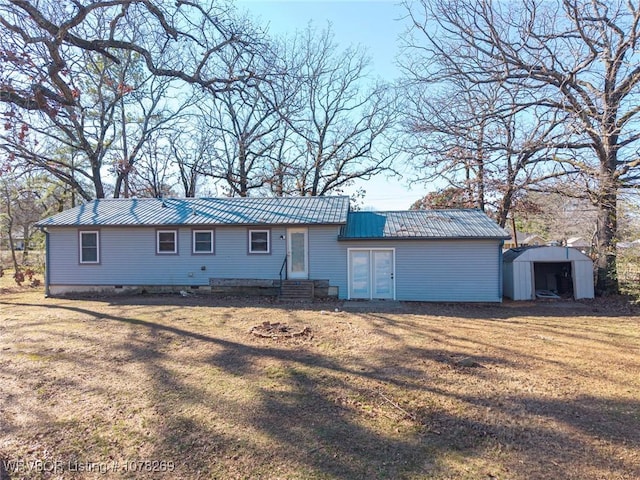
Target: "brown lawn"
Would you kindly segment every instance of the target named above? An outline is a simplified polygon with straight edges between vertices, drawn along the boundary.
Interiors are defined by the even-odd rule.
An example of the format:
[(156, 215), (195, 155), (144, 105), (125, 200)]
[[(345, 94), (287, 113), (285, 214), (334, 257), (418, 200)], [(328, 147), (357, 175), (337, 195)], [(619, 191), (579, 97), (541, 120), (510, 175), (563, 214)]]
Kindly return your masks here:
[[(539, 304), (465, 305), (337, 303), (290, 305), (264, 300), (168, 296), (78, 299), (45, 299), (40, 291), (3, 289), (0, 302), (0, 478), (101, 478), (144, 478), (401, 479), (640, 479), (640, 320), (631, 306), (620, 300)], [(265, 321), (285, 323), (295, 332), (309, 326), (312, 334), (278, 339), (257, 337), (248, 331)]]

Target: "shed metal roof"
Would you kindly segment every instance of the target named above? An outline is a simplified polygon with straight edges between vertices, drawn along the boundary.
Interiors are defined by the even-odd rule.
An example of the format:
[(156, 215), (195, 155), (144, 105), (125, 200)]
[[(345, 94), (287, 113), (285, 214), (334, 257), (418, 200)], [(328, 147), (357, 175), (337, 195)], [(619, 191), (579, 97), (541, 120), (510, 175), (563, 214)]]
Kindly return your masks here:
[(224, 225), (233, 224), (256, 225), (279, 225), (342, 224), (346, 223), (349, 206), (349, 197), (343, 196), (315, 197), (223, 198), (117, 199), (98, 199), (65, 211), (40, 221), (37, 226), (152, 226), (175, 225)]
[(476, 209), (450, 209), (446, 210), (423, 210), (380, 212), (353, 212), (349, 213), (347, 224), (341, 228), (340, 240), (384, 239), (449, 239), (480, 238), (503, 239), (510, 238), (510, 234), (500, 227), (483, 212)]
[(591, 262), (591, 259), (574, 247), (560, 246), (531, 246), (512, 249), (503, 252), (503, 263), (511, 263), (516, 261), (537, 262), (535, 261), (548, 262), (579, 261), (586, 261)]

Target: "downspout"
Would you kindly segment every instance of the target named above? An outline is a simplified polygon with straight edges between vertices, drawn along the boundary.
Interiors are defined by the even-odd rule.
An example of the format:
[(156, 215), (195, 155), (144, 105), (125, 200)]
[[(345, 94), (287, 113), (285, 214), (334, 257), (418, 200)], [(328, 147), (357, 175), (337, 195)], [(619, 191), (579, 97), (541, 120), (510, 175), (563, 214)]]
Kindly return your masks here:
[(49, 232), (44, 227), (40, 227), (40, 229), (45, 235), (45, 273), (44, 277), (45, 291), (45, 298), (48, 298), (50, 295), (50, 241)]

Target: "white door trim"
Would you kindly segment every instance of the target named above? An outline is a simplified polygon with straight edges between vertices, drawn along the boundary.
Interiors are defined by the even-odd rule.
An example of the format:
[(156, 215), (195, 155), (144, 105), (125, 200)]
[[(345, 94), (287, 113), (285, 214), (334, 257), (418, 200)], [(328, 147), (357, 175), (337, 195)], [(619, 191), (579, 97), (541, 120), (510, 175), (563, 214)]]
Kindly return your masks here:
[(352, 288), (351, 252), (357, 251), (362, 252), (369, 252), (369, 300), (374, 299), (374, 284), (373, 280), (374, 276), (373, 251), (384, 251), (391, 252), (392, 256), (392, 283), (393, 295), (392, 300), (396, 300), (397, 295), (396, 288), (396, 248), (390, 248), (378, 247), (370, 248), (355, 247), (347, 249), (347, 299), (351, 300), (352, 298), (351, 292)]
[[(309, 279), (309, 253), (308, 228), (287, 228), (287, 278), (292, 279)], [(304, 272), (297, 271), (295, 273), (292, 269), (293, 265), (292, 258), (292, 238), (295, 233), (304, 233)]]

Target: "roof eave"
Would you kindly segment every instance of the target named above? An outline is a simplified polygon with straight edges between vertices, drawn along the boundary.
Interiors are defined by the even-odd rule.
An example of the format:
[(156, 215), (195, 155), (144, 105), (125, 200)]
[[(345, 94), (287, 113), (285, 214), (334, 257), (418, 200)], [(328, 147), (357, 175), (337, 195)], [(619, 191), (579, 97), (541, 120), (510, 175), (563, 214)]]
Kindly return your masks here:
[(232, 222), (220, 223), (182, 223), (157, 223), (151, 224), (127, 223), (89, 224), (91, 223), (71, 224), (39, 223), (34, 225), (39, 228), (53, 227), (70, 228), (146, 228), (177, 227), (222, 227), (229, 226), (252, 227), (281, 227), (294, 226), (298, 227), (313, 226), (343, 226), (347, 222), (317, 222), (313, 223), (305, 222), (298, 223), (294, 222), (286, 223), (236, 223)]
[(416, 240), (422, 241), (433, 240), (505, 240), (511, 237), (506, 236), (431, 236), (423, 236), (419, 237), (415, 236), (409, 237), (352, 237), (339, 236), (338, 241), (355, 241), (370, 240), (381, 241)]

